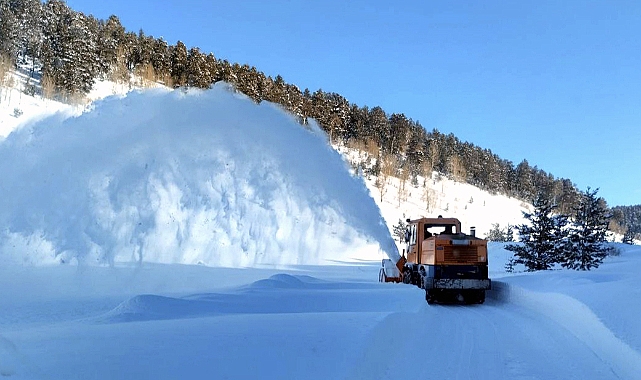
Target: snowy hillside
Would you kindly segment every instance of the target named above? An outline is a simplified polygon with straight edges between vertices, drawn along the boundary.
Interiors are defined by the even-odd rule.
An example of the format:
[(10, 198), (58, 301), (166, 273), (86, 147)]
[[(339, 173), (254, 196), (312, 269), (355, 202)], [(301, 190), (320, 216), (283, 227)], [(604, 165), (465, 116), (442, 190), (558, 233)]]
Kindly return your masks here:
[[(503, 267), (510, 255), (499, 243), (490, 243), (488, 259), (493, 286), (484, 305), (427, 305), (423, 290), (409, 285), (377, 282), (380, 259), (396, 252), (388, 230), (399, 218), (441, 214), (460, 218), (466, 229), (474, 225), (482, 236), (492, 223), (518, 224), (522, 204), (516, 200), (490, 195), (464, 184), (427, 179), (433, 198), (429, 211), (419, 188), (408, 186), (407, 201), (398, 203), (398, 180), (391, 180), (378, 209), (379, 193), (371, 180), (366, 184), (350, 174), (348, 166), (317, 129), (304, 129), (270, 103), (258, 105), (219, 86), (207, 92), (154, 90), (107, 98), (84, 110), (56, 106), (61, 112), (50, 117), (23, 114), (25, 123), (12, 121), (9, 108), (2, 108), (0, 120), (15, 131), (0, 142), (0, 360), (0, 377), (22, 379), (386, 379), (400, 377), (454, 379), (638, 379), (641, 371), (640, 275), (641, 247), (616, 244), (619, 255), (607, 258), (600, 268), (586, 273), (567, 270), (506, 274)], [(33, 99), (35, 112), (46, 109)]]

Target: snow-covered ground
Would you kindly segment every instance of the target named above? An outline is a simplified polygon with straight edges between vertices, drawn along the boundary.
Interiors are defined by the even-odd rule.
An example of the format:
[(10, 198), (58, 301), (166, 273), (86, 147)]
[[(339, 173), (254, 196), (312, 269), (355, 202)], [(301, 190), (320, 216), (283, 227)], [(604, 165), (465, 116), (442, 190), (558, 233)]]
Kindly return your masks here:
[(284, 268), (253, 268), (237, 269), (179, 265), (145, 264), (141, 266), (89, 267), (57, 266), (30, 268), (2, 268), (0, 282), (0, 373), (26, 379), (202, 378), (239, 379), (386, 379), (398, 376), (461, 379), (638, 379), (641, 372), (641, 330), (638, 319), (640, 290), (637, 267), (641, 264), (641, 248), (625, 247), (620, 256), (608, 259), (599, 270), (588, 272), (561, 271), (493, 278), (495, 287), (484, 305), (467, 306), (427, 305), (422, 290), (408, 285), (376, 283), (377, 263), (322, 266), (297, 265)]
[[(641, 247), (617, 245), (620, 255), (608, 257), (601, 267), (590, 272), (560, 271), (505, 274), (504, 265), (510, 255), (499, 243), (490, 243), (489, 264), (494, 287), (483, 306), (426, 305), (423, 291), (410, 285), (377, 283), (380, 258), (396, 254), (388, 230), (400, 218), (439, 214), (458, 217), (466, 227), (475, 226), (482, 236), (492, 224), (518, 224), (522, 203), (450, 181), (430, 181), (436, 200), (428, 211), (418, 188), (407, 187), (412, 194), (399, 204), (391, 186), (379, 206), (377, 189), (355, 177), (317, 129), (305, 130), (271, 104), (256, 105), (220, 85), (208, 92), (155, 90), (108, 98), (92, 105), (89, 111), (67, 110), (44, 119), (37, 112), (27, 115), (0, 144), (0, 376), (21, 379), (211, 378), (230, 379), (382, 379), (402, 377), (460, 379), (641, 379), (640, 275)], [(0, 121), (12, 117), (2, 109)]]

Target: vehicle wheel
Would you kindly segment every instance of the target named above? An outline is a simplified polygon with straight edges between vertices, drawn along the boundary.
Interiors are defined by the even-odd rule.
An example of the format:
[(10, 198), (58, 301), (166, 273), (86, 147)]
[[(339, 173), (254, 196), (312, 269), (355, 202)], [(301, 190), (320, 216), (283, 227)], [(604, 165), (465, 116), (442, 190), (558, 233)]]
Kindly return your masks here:
[(435, 302), (435, 298), (434, 295), (429, 292), (429, 290), (426, 290), (426, 299), (427, 303), (431, 305), (432, 304)]

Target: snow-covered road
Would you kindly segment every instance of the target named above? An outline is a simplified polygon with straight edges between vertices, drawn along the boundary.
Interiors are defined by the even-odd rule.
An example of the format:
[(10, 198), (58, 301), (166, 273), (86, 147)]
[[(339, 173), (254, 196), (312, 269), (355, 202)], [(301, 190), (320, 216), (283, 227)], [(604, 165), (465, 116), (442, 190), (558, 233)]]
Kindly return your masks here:
[[(90, 379), (139, 378), (317, 379), (384, 379), (397, 377), (463, 379), (636, 379), (641, 372), (640, 348), (616, 337), (591, 309), (576, 299), (562, 293), (544, 293), (523, 289), (516, 277), (498, 280), (485, 305), (426, 305), (422, 290), (408, 285), (376, 283), (376, 263), (359, 265), (291, 267), (287, 270), (259, 269), (226, 269), (168, 265), (148, 266), (142, 275), (139, 268), (94, 268), (88, 273), (73, 273), (64, 267), (40, 269), (42, 282), (56, 279), (59, 290), (48, 290), (47, 296), (20, 297), (16, 294), (3, 298), (3, 310), (12, 310), (0, 318), (0, 371), (17, 378)], [(34, 278), (14, 275), (13, 282), (20, 289), (35, 288)], [(117, 279), (130, 278), (130, 286), (115, 286)], [(88, 284), (86, 289), (72, 288), (81, 283)]]

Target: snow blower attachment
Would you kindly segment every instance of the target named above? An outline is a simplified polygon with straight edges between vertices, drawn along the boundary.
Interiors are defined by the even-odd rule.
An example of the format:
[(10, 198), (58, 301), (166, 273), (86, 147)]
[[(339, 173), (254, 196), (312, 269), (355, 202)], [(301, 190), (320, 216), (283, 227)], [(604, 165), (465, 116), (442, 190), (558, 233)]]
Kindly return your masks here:
[(469, 235), (462, 233), (460, 220), (453, 218), (439, 218), (423, 218), (415, 220), (407, 219), (408, 226), (405, 235), (406, 248), (403, 256), (396, 264), (389, 259), (384, 259), (379, 274), (379, 282), (401, 282), (418, 286), (425, 290), (427, 303), (448, 302), (483, 303), (485, 299), (485, 291), (491, 289), (491, 281), (488, 277), (487, 252), (487, 241), (476, 237), (474, 227)]

